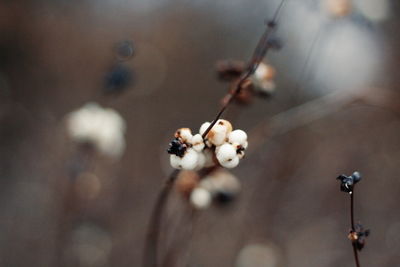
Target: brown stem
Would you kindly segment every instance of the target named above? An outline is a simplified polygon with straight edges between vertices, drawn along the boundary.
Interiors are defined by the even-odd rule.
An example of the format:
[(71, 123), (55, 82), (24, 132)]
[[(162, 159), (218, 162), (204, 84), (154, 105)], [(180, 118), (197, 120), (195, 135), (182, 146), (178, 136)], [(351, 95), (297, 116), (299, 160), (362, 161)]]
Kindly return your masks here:
[[(354, 188), (352, 192), (350, 192), (350, 209), (351, 227), (351, 231), (354, 232), (356, 231), (355, 227), (354, 218)], [(355, 258), (356, 267), (360, 267), (360, 264), (358, 255), (358, 251), (355, 243), (353, 242), (352, 242), (354, 258)]]
[(235, 89), (226, 96), (226, 100), (215, 118), (210, 125), (202, 135), (203, 139), (204, 139), (215, 124), (235, 97), (239, 94), (242, 88), (243, 83), (253, 74), (263, 59), (266, 55), (270, 47), (270, 41), (272, 34), (275, 30), (280, 12), (286, 0), (282, 0), (275, 13), (272, 20), (267, 24), (267, 27), (263, 34), (258, 43), (251, 59), (247, 67), (245, 72), (241, 75), (236, 84)]
[(143, 264), (143, 266), (148, 267), (158, 267), (158, 246), (162, 219), (164, 207), (166, 206), (168, 197), (178, 173), (179, 173), (179, 170), (174, 170), (168, 178), (165, 184), (159, 194), (155, 205), (152, 212), (148, 226), (145, 245)]

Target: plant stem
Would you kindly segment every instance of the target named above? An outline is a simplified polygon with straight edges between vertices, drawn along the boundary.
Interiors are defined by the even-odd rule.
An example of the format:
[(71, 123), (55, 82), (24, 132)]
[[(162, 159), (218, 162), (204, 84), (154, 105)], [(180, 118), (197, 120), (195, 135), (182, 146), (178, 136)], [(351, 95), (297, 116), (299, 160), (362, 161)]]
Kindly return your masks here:
[(239, 94), (242, 88), (243, 83), (254, 73), (261, 62), (266, 55), (270, 47), (270, 42), (272, 34), (275, 31), (280, 12), (286, 0), (282, 0), (275, 13), (272, 20), (267, 24), (267, 27), (260, 39), (258, 43), (251, 59), (247, 67), (245, 72), (240, 76), (233, 92), (228, 94), (225, 102), (215, 118), (206, 130), (202, 135), (203, 139), (204, 139), (215, 124), (235, 97)]
[[(351, 231), (353, 232), (357, 231), (355, 230), (354, 217), (354, 188), (352, 192), (350, 192), (350, 208), (351, 226)], [(355, 243), (353, 242), (352, 242), (354, 258), (355, 258), (356, 267), (360, 267), (360, 264), (358, 255), (358, 251)]]
[(174, 170), (168, 178), (161, 191), (159, 192), (156, 203), (153, 209), (148, 226), (145, 245), (144, 253), (143, 266), (148, 267), (158, 267), (158, 246), (162, 219), (164, 207), (166, 206), (168, 197), (171, 190), (178, 174), (180, 170)]

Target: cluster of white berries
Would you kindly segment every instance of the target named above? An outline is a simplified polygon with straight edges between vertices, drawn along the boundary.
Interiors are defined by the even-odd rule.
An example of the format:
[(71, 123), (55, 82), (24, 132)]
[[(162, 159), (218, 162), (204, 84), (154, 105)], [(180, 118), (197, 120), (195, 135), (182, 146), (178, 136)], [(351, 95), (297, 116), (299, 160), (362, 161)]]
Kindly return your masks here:
[(120, 114), (115, 110), (108, 108), (103, 108), (96, 103), (87, 103), (81, 108), (68, 114), (66, 120), (67, 126), (67, 130), (72, 139), (78, 142), (87, 142), (93, 144), (100, 152), (112, 157), (117, 157), (121, 156), (125, 148), (125, 139), (124, 135), (126, 130), (126, 123)]
[(220, 203), (225, 203), (234, 199), (240, 191), (241, 186), (239, 180), (227, 170), (222, 168), (218, 168), (201, 179), (199, 175), (196, 171), (181, 171), (178, 176), (175, 185), (176, 190), (186, 198), (194, 208), (200, 209), (204, 209), (210, 206), (213, 201)]
[(226, 120), (220, 119), (216, 123), (207, 134), (205, 138), (202, 137), (211, 124), (210, 122), (203, 123), (201, 126), (198, 134), (192, 135), (190, 128), (182, 128), (177, 130), (175, 134), (175, 138), (170, 144), (168, 151), (171, 154), (170, 159), (171, 166), (177, 169), (194, 170), (198, 170), (216, 165), (220, 165), (226, 168), (233, 168), (237, 166), (241, 158), (243, 158), (248, 145), (247, 138), (247, 134), (241, 130), (233, 130), (230, 122)]
[(251, 79), (254, 85), (254, 89), (260, 93), (269, 95), (273, 93), (275, 90), (275, 83), (273, 79), (274, 79), (276, 72), (274, 67), (265, 63), (261, 62), (254, 73), (251, 77)]

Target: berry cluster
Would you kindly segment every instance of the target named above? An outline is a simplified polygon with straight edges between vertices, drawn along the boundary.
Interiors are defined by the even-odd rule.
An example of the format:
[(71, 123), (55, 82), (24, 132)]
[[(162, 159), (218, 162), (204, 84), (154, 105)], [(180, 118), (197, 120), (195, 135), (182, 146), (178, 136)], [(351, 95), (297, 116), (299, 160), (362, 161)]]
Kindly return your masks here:
[(175, 186), (175, 189), (187, 199), (194, 208), (199, 209), (204, 209), (210, 206), (213, 201), (220, 204), (228, 203), (232, 200), (239, 194), (241, 186), (239, 180), (227, 170), (222, 168), (218, 168), (201, 178), (198, 172), (190, 171), (181, 171), (178, 176)]
[(175, 133), (175, 138), (170, 144), (168, 151), (170, 155), (170, 160), (171, 166), (177, 169), (192, 170), (198, 170), (218, 165), (227, 168), (233, 168), (237, 166), (240, 160), (245, 155), (245, 151), (248, 145), (247, 138), (247, 134), (241, 130), (233, 130), (231, 123), (227, 120), (220, 119), (216, 123), (203, 139), (202, 135), (204, 134), (209, 127), (211, 123), (207, 122), (203, 123), (200, 128), (198, 134), (192, 135), (190, 128), (184, 128), (178, 129)]

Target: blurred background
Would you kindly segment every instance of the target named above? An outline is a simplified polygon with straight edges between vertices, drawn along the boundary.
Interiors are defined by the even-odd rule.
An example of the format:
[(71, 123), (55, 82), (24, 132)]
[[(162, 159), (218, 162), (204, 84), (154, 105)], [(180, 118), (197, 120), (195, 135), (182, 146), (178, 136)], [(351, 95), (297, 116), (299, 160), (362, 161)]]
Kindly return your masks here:
[[(0, 8), (0, 266), (74, 266), (78, 267), (141, 266), (147, 227), (153, 206), (166, 178), (172, 170), (166, 150), (175, 130), (181, 127), (190, 127), (196, 132), (202, 123), (213, 119), (230, 84), (217, 79), (215, 63), (221, 59), (248, 60), (265, 28), (265, 21), (271, 18), (280, 0), (1, 0)], [(241, 192), (233, 201), (224, 205), (213, 204), (207, 209), (190, 213), (187, 200), (172, 191), (162, 223), (161, 257), (172, 257), (163, 266), (215, 266), (266, 267), (354, 266), (351, 245), (347, 237), (349, 226), (349, 196), (339, 190), (338, 175), (360, 171), (364, 178), (357, 186), (355, 197), (356, 218), (372, 233), (360, 255), (362, 266), (400, 266), (400, 232), (400, 184), (398, 173), (400, 166), (400, 96), (398, 84), (400, 52), (399, 20), (400, 2), (393, 0), (288, 0), (281, 12), (275, 36), (282, 45), (282, 49), (269, 52), (266, 62), (275, 68), (275, 92), (271, 98), (254, 98), (250, 105), (231, 105), (224, 117), (249, 134), (249, 151), (238, 167), (230, 171), (241, 181)], [(94, 129), (91, 133), (97, 137), (91, 146), (73, 129), (84, 127), (97, 120), (90, 116), (71, 127), (71, 114), (89, 102), (93, 114), (99, 110), (111, 118), (105, 125), (111, 130), (101, 135)]]

